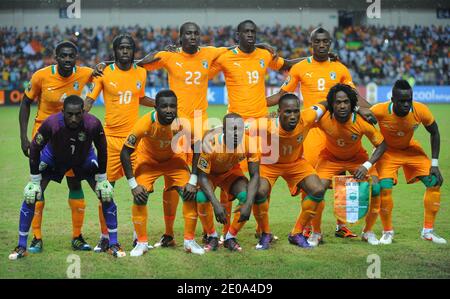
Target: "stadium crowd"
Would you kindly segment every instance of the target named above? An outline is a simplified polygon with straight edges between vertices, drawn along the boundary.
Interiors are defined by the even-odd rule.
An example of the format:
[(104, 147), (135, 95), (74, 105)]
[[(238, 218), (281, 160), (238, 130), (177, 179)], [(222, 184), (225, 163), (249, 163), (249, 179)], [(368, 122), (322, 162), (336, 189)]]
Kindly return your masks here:
[[(398, 79), (414, 80), (416, 84), (450, 85), (449, 64), (450, 59), (449, 46), (450, 26), (440, 27), (434, 26), (428, 27), (416, 26), (388, 27), (362, 26), (359, 27), (335, 28), (333, 51), (338, 54), (341, 61), (349, 67), (356, 84), (365, 84), (372, 82), (379, 84), (390, 84)], [(128, 32), (134, 37), (137, 44), (136, 58), (140, 58), (152, 51), (165, 49), (167, 45), (175, 43), (178, 35), (178, 28), (174, 27), (157, 28), (151, 27), (131, 26), (127, 27), (107, 27), (87, 28), (75, 27), (62, 29), (57, 27), (33, 28), (0, 28), (0, 89), (23, 89), (33, 72), (44, 66), (54, 63), (53, 52), (55, 44), (62, 40), (72, 40), (79, 46), (79, 65), (93, 66), (101, 61), (112, 60), (112, 38), (122, 32)], [(308, 44), (308, 36), (312, 28), (303, 28), (299, 26), (283, 26), (277, 25), (270, 27), (259, 27), (258, 41), (274, 46), (282, 57), (293, 58), (309, 55)], [(229, 46), (235, 44), (234, 36), (235, 28), (231, 26), (202, 28), (202, 45)], [(167, 76), (165, 71), (148, 72), (148, 86), (167, 86)], [(286, 75), (270, 71), (266, 78), (267, 84), (278, 86)], [(224, 78), (220, 76), (214, 79), (213, 84), (224, 85)]]

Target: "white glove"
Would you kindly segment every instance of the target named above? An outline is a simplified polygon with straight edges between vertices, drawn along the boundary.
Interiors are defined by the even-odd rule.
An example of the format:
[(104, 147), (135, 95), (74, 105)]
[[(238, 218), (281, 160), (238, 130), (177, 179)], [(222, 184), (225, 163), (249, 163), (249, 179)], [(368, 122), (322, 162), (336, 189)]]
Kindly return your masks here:
[(42, 196), (41, 187), (40, 185), (42, 177), (41, 174), (37, 174), (39, 175), (30, 175), (30, 181), (26, 186), (24, 189), (24, 199), (27, 204), (34, 204), (36, 200), (41, 200)]
[(95, 176), (96, 184), (95, 191), (96, 193), (98, 198), (105, 202), (110, 202), (113, 198), (114, 193), (114, 189), (113, 187), (106, 178), (106, 174), (98, 174)]

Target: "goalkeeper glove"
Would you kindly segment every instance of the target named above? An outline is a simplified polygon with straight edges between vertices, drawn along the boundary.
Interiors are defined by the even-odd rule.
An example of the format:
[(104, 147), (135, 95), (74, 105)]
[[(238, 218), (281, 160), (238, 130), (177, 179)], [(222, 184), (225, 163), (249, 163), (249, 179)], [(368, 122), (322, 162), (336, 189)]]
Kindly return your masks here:
[(40, 185), (42, 177), (41, 174), (37, 174), (39, 175), (30, 175), (30, 181), (26, 186), (24, 189), (24, 199), (27, 204), (34, 204), (36, 200), (41, 200), (42, 196), (41, 187)]
[(113, 187), (106, 178), (106, 174), (99, 174), (95, 175), (96, 184), (95, 191), (97, 195), (97, 197), (103, 201), (104, 202), (109, 202), (113, 200), (114, 191)]

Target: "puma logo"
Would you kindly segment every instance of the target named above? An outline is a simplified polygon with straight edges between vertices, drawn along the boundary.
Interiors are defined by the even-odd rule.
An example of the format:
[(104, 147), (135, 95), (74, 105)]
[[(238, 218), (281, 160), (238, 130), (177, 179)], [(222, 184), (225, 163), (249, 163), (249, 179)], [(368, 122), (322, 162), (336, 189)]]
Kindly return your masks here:
[(181, 68), (183, 67), (183, 65), (182, 67), (183, 63), (176, 62), (175, 64)]
[(312, 76), (313, 72), (308, 72), (304, 74), (306, 75), (304, 76), (311, 78), (312, 78)]

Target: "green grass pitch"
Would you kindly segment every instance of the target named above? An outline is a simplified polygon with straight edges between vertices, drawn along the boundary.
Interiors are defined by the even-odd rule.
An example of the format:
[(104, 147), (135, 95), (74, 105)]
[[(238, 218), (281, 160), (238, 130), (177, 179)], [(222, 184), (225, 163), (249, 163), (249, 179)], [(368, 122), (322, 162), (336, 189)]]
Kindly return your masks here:
[[(0, 112), (0, 271), (0, 278), (66, 278), (66, 272), (69, 265), (67, 259), (70, 254), (76, 253), (81, 259), (81, 278), (281, 278), (367, 278), (368, 256), (377, 253), (381, 262), (381, 278), (450, 278), (450, 245), (439, 246), (419, 239), (423, 216), (423, 198), (424, 186), (420, 183), (407, 186), (401, 173), (400, 183), (394, 190), (394, 210), (395, 242), (390, 246), (370, 246), (359, 239), (345, 240), (334, 237), (335, 220), (332, 214), (331, 192), (327, 193), (322, 227), (325, 244), (311, 251), (305, 251), (288, 244), (287, 235), (295, 222), (300, 206), (299, 198), (290, 196), (283, 180), (278, 181), (272, 193), (270, 219), (272, 232), (281, 238), (271, 249), (263, 252), (253, 249), (258, 241), (254, 238), (255, 222), (253, 216), (240, 233), (239, 240), (244, 250), (240, 253), (231, 253), (224, 249), (201, 256), (184, 253), (182, 246), (183, 222), (180, 203), (175, 224), (175, 236), (178, 246), (174, 249), (154, 249), (142, 257), (115, 259), (108, 255), (89, 252), (73, 252), (70, 247), (71, 231), (71, 215), (67, 200), (68, 192), (65, 181), (60, 185), (52, 182), (47, 189), (43, 223), (44, 253), (32, 255), (18, 261), (8, 261), (8, 254), (17, 245), (19, 212), (23, 189), (27, 182), (29, 173), (28, 162), (20, 150), (18, 115), (19, 107), (1, 107)], [(436, 231), (446, 239), (450, 239), (450, 222), (449, 185), (450, 162), (449, 155), (450, 105), (430, 105), (439, 125), (441, 134), (440, 166), (445, 180), (442, 190), (441, 208), (435, 226)], [(122, 179), (117, 182), (115, 199), (118, 206), (119, 224), (119, 238), (128, 255), (131, 248), (132, 236), (131, 209), (132, 197), (126, 181)], [(155, 243), (164, 232), (162, 205), (162, 180), (159, 179), (149, 199), (149, 243)], [(87, 184), (83, 182), (87, 205), (83, 233), (87, 241), (94, 247), (99, 237), (97, 200)], [(422, 126), (415, 135), (430, 154), (429, 135)], [(227, 111), (225, 106), (210, 106), (209, 117), (220, 117)], [(93, 113), (103, 120), (104, 108), (94, 107)], [(197, 227), (197, 241), (200, 242), (201, 225), (199, 220)], [(375, 230), (380, 238), (381, 226), (378, 218)], [(352, 227), (360, 235), (363, 222)], [(31, 113), (30, 132), (35, 111), (34, 107)], [(141, 109), (142, 114), (149, 110)]]

